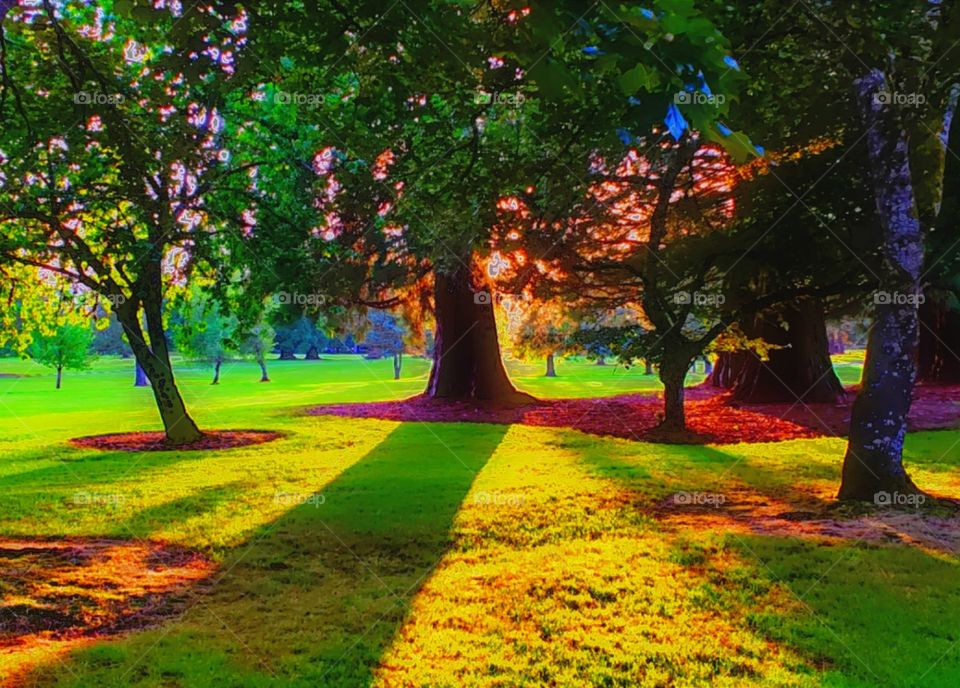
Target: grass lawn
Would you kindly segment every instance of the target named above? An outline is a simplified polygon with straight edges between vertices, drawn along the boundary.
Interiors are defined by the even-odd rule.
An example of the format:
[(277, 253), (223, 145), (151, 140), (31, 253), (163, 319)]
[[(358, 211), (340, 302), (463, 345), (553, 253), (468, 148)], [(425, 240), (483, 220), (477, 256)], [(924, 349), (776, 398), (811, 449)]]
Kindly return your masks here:
[[(884, 524), (890, 537), (823, 537), (760, 515), (771, 509), (787, 513), (820, 513), (861, 523), (886, 523), (881, 514), (838, 512), (829, 502), (837, 487), (844, 442), (834, 438), (722, 447), (659, 445), (596, 437), (564, 429), (476, 424), (410, 423), (297, 415), (301, 407), (327, 402), (401, 398), (421, 391), (428, 370), (425, 360), (407, 360), (402, 380), (393, 382), (390, 362), (339, 356), (327, 361), (273, 363), (270, 384), (259, 384), (255, 365), (227, 366), (221, 386), (208, 385), (209, 371), (183, 367), (179, 380), (201, 427), (276, 429), (287, 435), (274, 443), (218, 452), (110, 453), (72, 448), (64, 440), (79, 435), (158, 428), (148, 390), (132, 388), (132, 363), (104, 358), (89, 372), (67, 374), (58, 393), (49, 374), (27, 363), (0, 358), (0, 372), (33, 375), (0, 379), (0, 538), (84, 537), (160, 541), (199, 550), (215, 562), (217, 569), (190, 593), (181, 611), (155, 628), (62, 646), (52, 642), (29, 648), (32, 673), (17, 685), (106, 686), (950, 686), (960, 685), (960, 572), (957, 557)], [(540, 378), (541, 366), (509, 363), (517, 384), (536, 395), (579, 397), (657, 389), (657, 382), (639, 370), (561, 360), (557, 379)], [(960, 431), (911, 434), (906, 457), (916, 482), (937, 493), (960, 495)], [(743, 509), (671, 509), (677, 494), (743, 505)], [(24, 667), (28, 651), (0, 645), (0, 678)], [(859, 378), (859, 358), (837, 363), (845, 384)], [(5, 606), (13, 594), (0, 582)]]

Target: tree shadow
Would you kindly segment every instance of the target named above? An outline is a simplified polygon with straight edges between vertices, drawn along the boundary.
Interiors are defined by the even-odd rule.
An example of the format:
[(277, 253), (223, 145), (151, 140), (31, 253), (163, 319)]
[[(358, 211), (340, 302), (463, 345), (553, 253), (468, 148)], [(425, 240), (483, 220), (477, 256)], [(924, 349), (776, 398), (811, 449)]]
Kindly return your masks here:
[(957, 686), (960, 678), (960, 566), (957, 562), (910, 547), (889, 547), (856, 542), (833, 546), (799, 538), (750, 535), (730, 539), (730, 543), (756, 570), (758, 579), (785, 587), (793, 610), (765, 611), (753, 617), (753, 623), (771, 639), (797, 649), (824, 670), (824, 685), (867, 686)]
[[(105, 653), (101, 647), (79, 652), (70, 663), (72, 669), (82, 669), (83, 682), (107, 685), (207, 685), (209, 676), (217, 675), (221, 685), (363, 686), (370, 684), (374, 671), (407, 614), (410, 603), (451, 544), (451, 529), (456, 515), (475, 478), (497, 448), (510, 427), (503, 425), (472, 425), (467, 433), (462, 425), (409, 423), (398, 426), (382, 443), (342, 473), (319, 494), (278, 493), (267, 498), (292, 506), (281, 518), (261, 528), (224, 561), (208, 590), (179, 622), (158, 632), (133, 635)], [(71, 673), (50, 665), (37, 676), (59, 678), (64, 685), (71, 685)]]

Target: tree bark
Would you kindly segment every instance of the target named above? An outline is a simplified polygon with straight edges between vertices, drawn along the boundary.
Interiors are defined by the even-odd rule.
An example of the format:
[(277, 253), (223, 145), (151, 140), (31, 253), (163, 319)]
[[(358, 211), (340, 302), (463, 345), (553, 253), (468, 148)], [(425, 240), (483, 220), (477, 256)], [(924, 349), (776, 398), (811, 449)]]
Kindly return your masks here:
[(149, 379), (168, 442), (174, 445), (192, 443), (204, 436), (187, 412), (183, 399), (176, 385), (162, 324), (159, 296), (156, 304), (145, 310), (150, 336), (149, 346), (140, 323), (136, 302), (128, 301), (117, 308), (117, 315), (136, 359)]
[(402, 361), (402, 352), (398, 352), (393, 355), (394, 380), (400, 380)]
[(289, 360), (297, 360), (295, 353), (292, 349), (281, 349), (280, 352), (279, 359), (284, 361)]
[(320, 360), (319, 351), (316, 346), (310, 346), (307, 351), (305, 355), (305, 360)]
[(261, 377), (260, 382), (270, 382), (270, 380), (267, 369), (265, 357), (263, 354), (258, 354), (257, 359), (258, 364), (261, 370)]
[(426, 393), (429, 398), (472, 401), (497, 406), (516, 406), (532, 403), (534, 398), (515, 389), (506, 372), (501, 358), (491, 293), (478, 286), (480, 282), (465, 266), (451, 274), (435, 273), (434, 310), (436, 326), (433, 362)]
[(922, 382), (938, 384), (960, 384), (960, 314), (934, 295), (928, 294), (924, 302), (919, 309), (920, 326), (919, 333), (918, 378)]
[(139, 362), (135, 362), (135, 387), (142, 387), (149, 386), (149, 381), (145, 372), (143, 368)]
[(214, 376), (211, 384), (215, 385), (219, 384), (221, 364), (222, 362), (218, 359), (214, 364)]
[(554, 354), (547, 354), (546, 361), (546, 366), (545, 377), (556, 377)]
[(61, 389), (62, 379), (62, 373), (63, 369), (62, 366), (57, 368), (56, 385), (56, 389)]
[(844, 389), (832, 366), (824, 314), (821, 306), (811, 298), (780, 308), (779, 313), (767, 313), (759, 315), (753, 326), (746, 328), (750, 337), (759, 337), (778, 347), (769, 351), (769, 360), (763, 361), (755, 352), (745, 352), (745, 360), (736, 382), (733, 399), (742, 403), (833, 403), (844, 394)]
[(673, 355), (666, 355), (661, 362), (659, 373), (660, 380), (664, 386), (664, 417), (659, 429), (670, 431), (682, 431), (686, 429), (684, 400), (685, 394), (684, 383), (692, 358), (687, 356)]
[(722, 389), (733, 389), (748, 359), (749, 352), (745, 351), (723, 351), (719, 353), (716, 364), (709, 379), (710, 384), (714, 387)]
[[(883, 493), (919, 493), (903, 466), (902, 452), (917, 371), (918, 311), (915, 300), (896, 298), (876, 299), (874, 323), (869, 336), (861, 390), (853, 406), (847, 452), (844, 460), (839, 498), (877, 502)], [(875, 94), (888, 90), (885, 75), (876, 69), (856, 82), (857, 98), (864, 124), (876, 202), (880, 219), (883, 266), (880, 290), (903, 297), (920, 294), (919, 278), (924, 255), (924, 243), (910, 171), (907, 137), (893, 109), (880, 104)]]
[(605, 366), (606, 364), (605, 357), (603, 356), (599, 356), (596, 361), (596, 365), (601, 366)]
[(644, 375), (653, 375), (654, 371), (652, 362), (648, 359), (644, 359)]

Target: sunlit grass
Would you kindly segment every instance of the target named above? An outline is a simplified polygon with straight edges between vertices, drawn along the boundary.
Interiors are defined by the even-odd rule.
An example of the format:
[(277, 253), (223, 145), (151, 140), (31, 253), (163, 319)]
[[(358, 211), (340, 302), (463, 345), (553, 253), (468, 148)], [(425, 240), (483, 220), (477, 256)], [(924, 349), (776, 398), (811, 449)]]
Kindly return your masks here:
[[(960, 573), (956, 556), (904, 543), (813, 537), (799, 531), (753, 532), (724, 513), (701, 510), (672, 521), (662, 510), (676, 493), (700, 493), (801, 511), (826, 509), (837, 485), (844, 442), (837, 438), (717, 447), (644, 444), (546, 428), (473, 424), (405, 423), (296, 415), (297, 408), (317, 402), (405, 397), (423, 385), (414, 363), (406, 380), (390, 381), (389, 361), (339, 360), (275, 365), (270, 385), (256, 384), (253, 366), (227, 370), (222, 385), (211, 389), (204, 370), (185, 370), (182, 379), (204, 426), (276, 429), (287, 435), (274, 443), (220, 452), (128, 454), (81, 451), (63, 443), (73, 435), (138, 429), (154, 420), (126, 362), (105, 361), (57, 394), (44, 378), (1, 379), (0, 432), (0, 536), (68, 536), (158, 539), (200, 549), (220, 567), (182, 615), (155, 628), (82, 647), (62, 659), (44, 657), (27, 685), (46, 686), (665, 686), (955, 686), (960, 680)], [(916, 482), (937, 493), (960, 495), (960, 432), (911, 434), (906, 458)], [(560, 363), (559, 373), (585, 396), (612, 367)], [(9, 653), (0, 653), (0, 667), (12, 666)]]

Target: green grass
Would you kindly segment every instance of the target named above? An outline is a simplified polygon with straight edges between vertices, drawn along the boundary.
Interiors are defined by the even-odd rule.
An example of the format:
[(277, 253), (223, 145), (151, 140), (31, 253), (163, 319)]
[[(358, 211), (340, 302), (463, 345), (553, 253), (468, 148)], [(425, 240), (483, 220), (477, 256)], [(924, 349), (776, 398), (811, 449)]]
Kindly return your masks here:
[[(559, 429), (475, 424), (411, 423), (301, 416), (297, 409), (315, 403), (397, 398), (420, 392), (428, 368), (422, 360), (408, 360), (403, 380), (393, 382), (389, 362), (340, 356), (328, 361), (275, 363), (270, 384), (258, 384), (255, 366), (240, 364), (225, 369), (222, 385), (211, 387), (207, 370), (181, 367), (180, 381), (194, 413), (203, 427), (277, 429), (287, 436), (271, 444), (217, 452), (115, 453), (79, 450), (64, 443), (70, 436), (157, 427), (148, 390), (133, 389), (131, 362), (104, 359), (91, 371), (66, 376), (64, 390), (54, 391), (50, 374), (0, 380), (0, 536), (9, 537), (103, 536), (160, 540), (200, 549), (218, 561), (219, 569), (180, 615), (153, 629), (104, 640), (38, 664), (29, 681), (38, 686), (618, 686), (956, 686), (960, 681), (960, 574), (956, 557), (918, 546), (882, 544), (870, 539), (825, 540), (792, 532), (752, 533), (708, 510), (677, 521), (657, 520), (657, 504), (679, 492), (719, 494), (728, 499), (849, 518), (828, 505), (838, 482), (843, 442), (836, 439), (715, 447), (667, 446), (601, 438)], [(564, 360), (558, 380), (539, 379), (540, 365), (509, 364), (520, 386), (542, 396), (587, 396), (657, 388), (641, 371)], [(960, 494), (960, 432), (911, 434), (907, 458), (916, 481), (942, 494)], [(24, 362), (0, 359), (0, 372), (40, 373)], [(106, 498), (77, 502), (77, 492)], [(11, 657), (0, 652), (0, 678)]]

